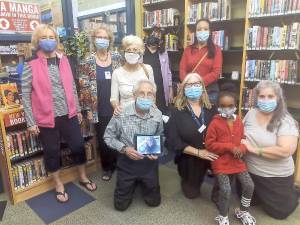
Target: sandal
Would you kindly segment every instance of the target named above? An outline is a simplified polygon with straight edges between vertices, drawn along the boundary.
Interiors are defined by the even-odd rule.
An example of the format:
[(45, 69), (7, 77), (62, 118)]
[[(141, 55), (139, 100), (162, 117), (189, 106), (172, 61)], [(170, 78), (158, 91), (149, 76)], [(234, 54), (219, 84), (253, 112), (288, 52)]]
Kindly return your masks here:
[(68, 199), (64, 201), (59, 199), (58, 196), (64, 196), (65, 198), (66, 193), (67, 195), (66, 191), (61, 192), (57, 192), (56, 190), (55, 194), (56, 196), (56, 200), (60, 203), (65, 203), (69, 201), (69, 197), (68, 195)]
[(112, 171), (103, 171), (102, 178), (103, 181), (110, 181), (112, 177)]
[[(85, 182), (81, 181), (79, 181), (79, 184), (87, 190), (91, 192), (93, 192), (97, 190), (97, 185), (90, 180), (89, 180)], [(92, 184), (95, 184), (96, 188), (95, 186), (95, 189), (92, 189), (88, 188), (88, 185), (91, 185), (92, 187)]]

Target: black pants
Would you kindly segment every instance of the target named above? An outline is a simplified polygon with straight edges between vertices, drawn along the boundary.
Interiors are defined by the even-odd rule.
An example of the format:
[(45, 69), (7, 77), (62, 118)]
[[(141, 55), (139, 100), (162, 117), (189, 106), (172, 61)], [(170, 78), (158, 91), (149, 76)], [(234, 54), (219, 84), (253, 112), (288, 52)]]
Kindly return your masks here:
[(210, 168), (210, 164), (208, 160), (203, 160), (196, 157), (185, 154), (182, 154), (178, 156), (177, 155), (175, 161), (178, 165), (178, 170), (179, 174), (181, 177), (181, 184), (182, 190), (185, 196), (186, 197), (192, 199), (198, 197), (200, 194), (200, 189), (206, 174), (208, 168)]
[(40, 135), (39, 136), (41, 140), (43, 148), (44, 156), (45, 166), (48, 172), (55, 172), (61, 168), (61, 163), (60, 146), (62, 137), (66, 141), (71, 151), (71, 155), (73, 163), (78, 165), (86, 163), (86, 157), (84, 147), (84, 142), (83, 138), (81, 134), (80, 127), (77, 116), (70, 119), (67, 116), (55, 117), (55, 128), (49, 128), (39, 127), (40, 131)]
[(114, 194), (114, 205), (116, 210), (122, 211), (126, 210), (129, 206), (131, 204), (134, 192), (137, 185), (141, 183), (142, 193), (143, 197), (146, 204), (152, 207), (160, 206), (161, 199), (159, 182), (158, 169), (158, 162), (145, 159), (138, 161), (131, 160), (126, 155), (120, 154), (118, 159), (117, 176), (117, 181), (116, 188)]
[(294, 211), (298, 205), (298, 197), (299, 197), (294, 188), (294, 181), (293, 176), (285, 177), (263, 177), (252, 174), (250, 175), (255, 185), (255, 189), (253, 199), (256, 204), (260, 204), (266, 213), (272, 217), (278, 219), (284, 219), (290, 215)]
[(99, 115), (99, 122), (100, 123), (96, 124), (96, 129), (99, 146), (99, 152), (101, 161), (102, 169), (105, 171), (114, 171), (116, 167), (117, 157), (119, 152), (108, 147), (104, 141), (103, 136), (106, 128), (111, 118), (111, 116), (103, 117), (105, 116), (101, 117)]

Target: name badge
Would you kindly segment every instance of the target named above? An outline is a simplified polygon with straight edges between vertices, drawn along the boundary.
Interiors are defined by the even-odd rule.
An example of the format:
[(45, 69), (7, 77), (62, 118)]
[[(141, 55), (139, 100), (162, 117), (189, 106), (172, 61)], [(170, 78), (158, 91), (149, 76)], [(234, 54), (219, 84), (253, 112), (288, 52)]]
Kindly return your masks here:
[(109, 71), (105, 71), (105, 79), (111, 79), (111, 72)]
[(167, 123), (169, 119), (169, 116), (163, 115), (162, 114), (162, 119), (164, 123)]
[(198, 130), (200, 134), (201, 133), (206, 129), (206, 125), (203, 124)]

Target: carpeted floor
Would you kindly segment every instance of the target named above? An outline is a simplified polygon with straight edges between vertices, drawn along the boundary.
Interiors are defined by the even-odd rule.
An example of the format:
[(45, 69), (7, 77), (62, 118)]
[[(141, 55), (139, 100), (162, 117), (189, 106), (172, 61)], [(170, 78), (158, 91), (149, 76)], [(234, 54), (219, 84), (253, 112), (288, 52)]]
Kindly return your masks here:
[[(124, 212), (118, 212), (113, 209), (113, 194), (115, 183), (115, 177), (109, 182), (101, 181), (99, 172), (92, 175), (92, 179), (98, 184), (98, 190), (91, 194), (96, 200), (89, 204), (51, 224), (60, 225), (80, 225), (84, 224), (91, 225), (148, 225), (152, 224), (169, 225), (211, 225), (215, 224), (214, 219), (217, 213), (215, 206), (209, 199), (212, 186), (208, 183), (204, 184), (201, 190), (202, 195), (200, 198), (193, 200), (186, 199), (180, 191), (179, 178), (173, 164), (169, 163), (160, 167), (160, 173), (162, 200), (161, 206), (154, 208), (150, 208), (146, 206), (140, 196), (139, 190), (137, 190), (135, 198), (132, 204), (128, 210)], [(43, 224), (42, 220), (35, 214), (25, 202), (13, 206), (8, 203), (1, 225), (32, 225)], [(287, 219), (282, 221), (273, 219), (267, 216), (260, 208), (256, 207), (252, 209), (252, 214), (256, 217), (258, 225), (300, 225), (300, 207)], [(232, 216), (234, 208), (239, 203), (233, 198), (230, 219), (231, 225), (242, 224)], [(7, 197), (2, 193), (0, 200)]]

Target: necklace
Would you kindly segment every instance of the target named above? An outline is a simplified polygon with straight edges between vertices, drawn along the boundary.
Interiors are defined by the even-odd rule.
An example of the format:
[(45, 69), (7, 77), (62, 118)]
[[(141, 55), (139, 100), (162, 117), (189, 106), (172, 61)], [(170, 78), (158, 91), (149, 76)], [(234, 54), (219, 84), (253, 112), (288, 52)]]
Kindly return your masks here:
[(105, 57), (103, 58), (102, 58), (97, 54), (96, 54), (98, 59), (100, 60), (98, 61), (105, 62), (108, 60), (109, 52), (107, 52)]

